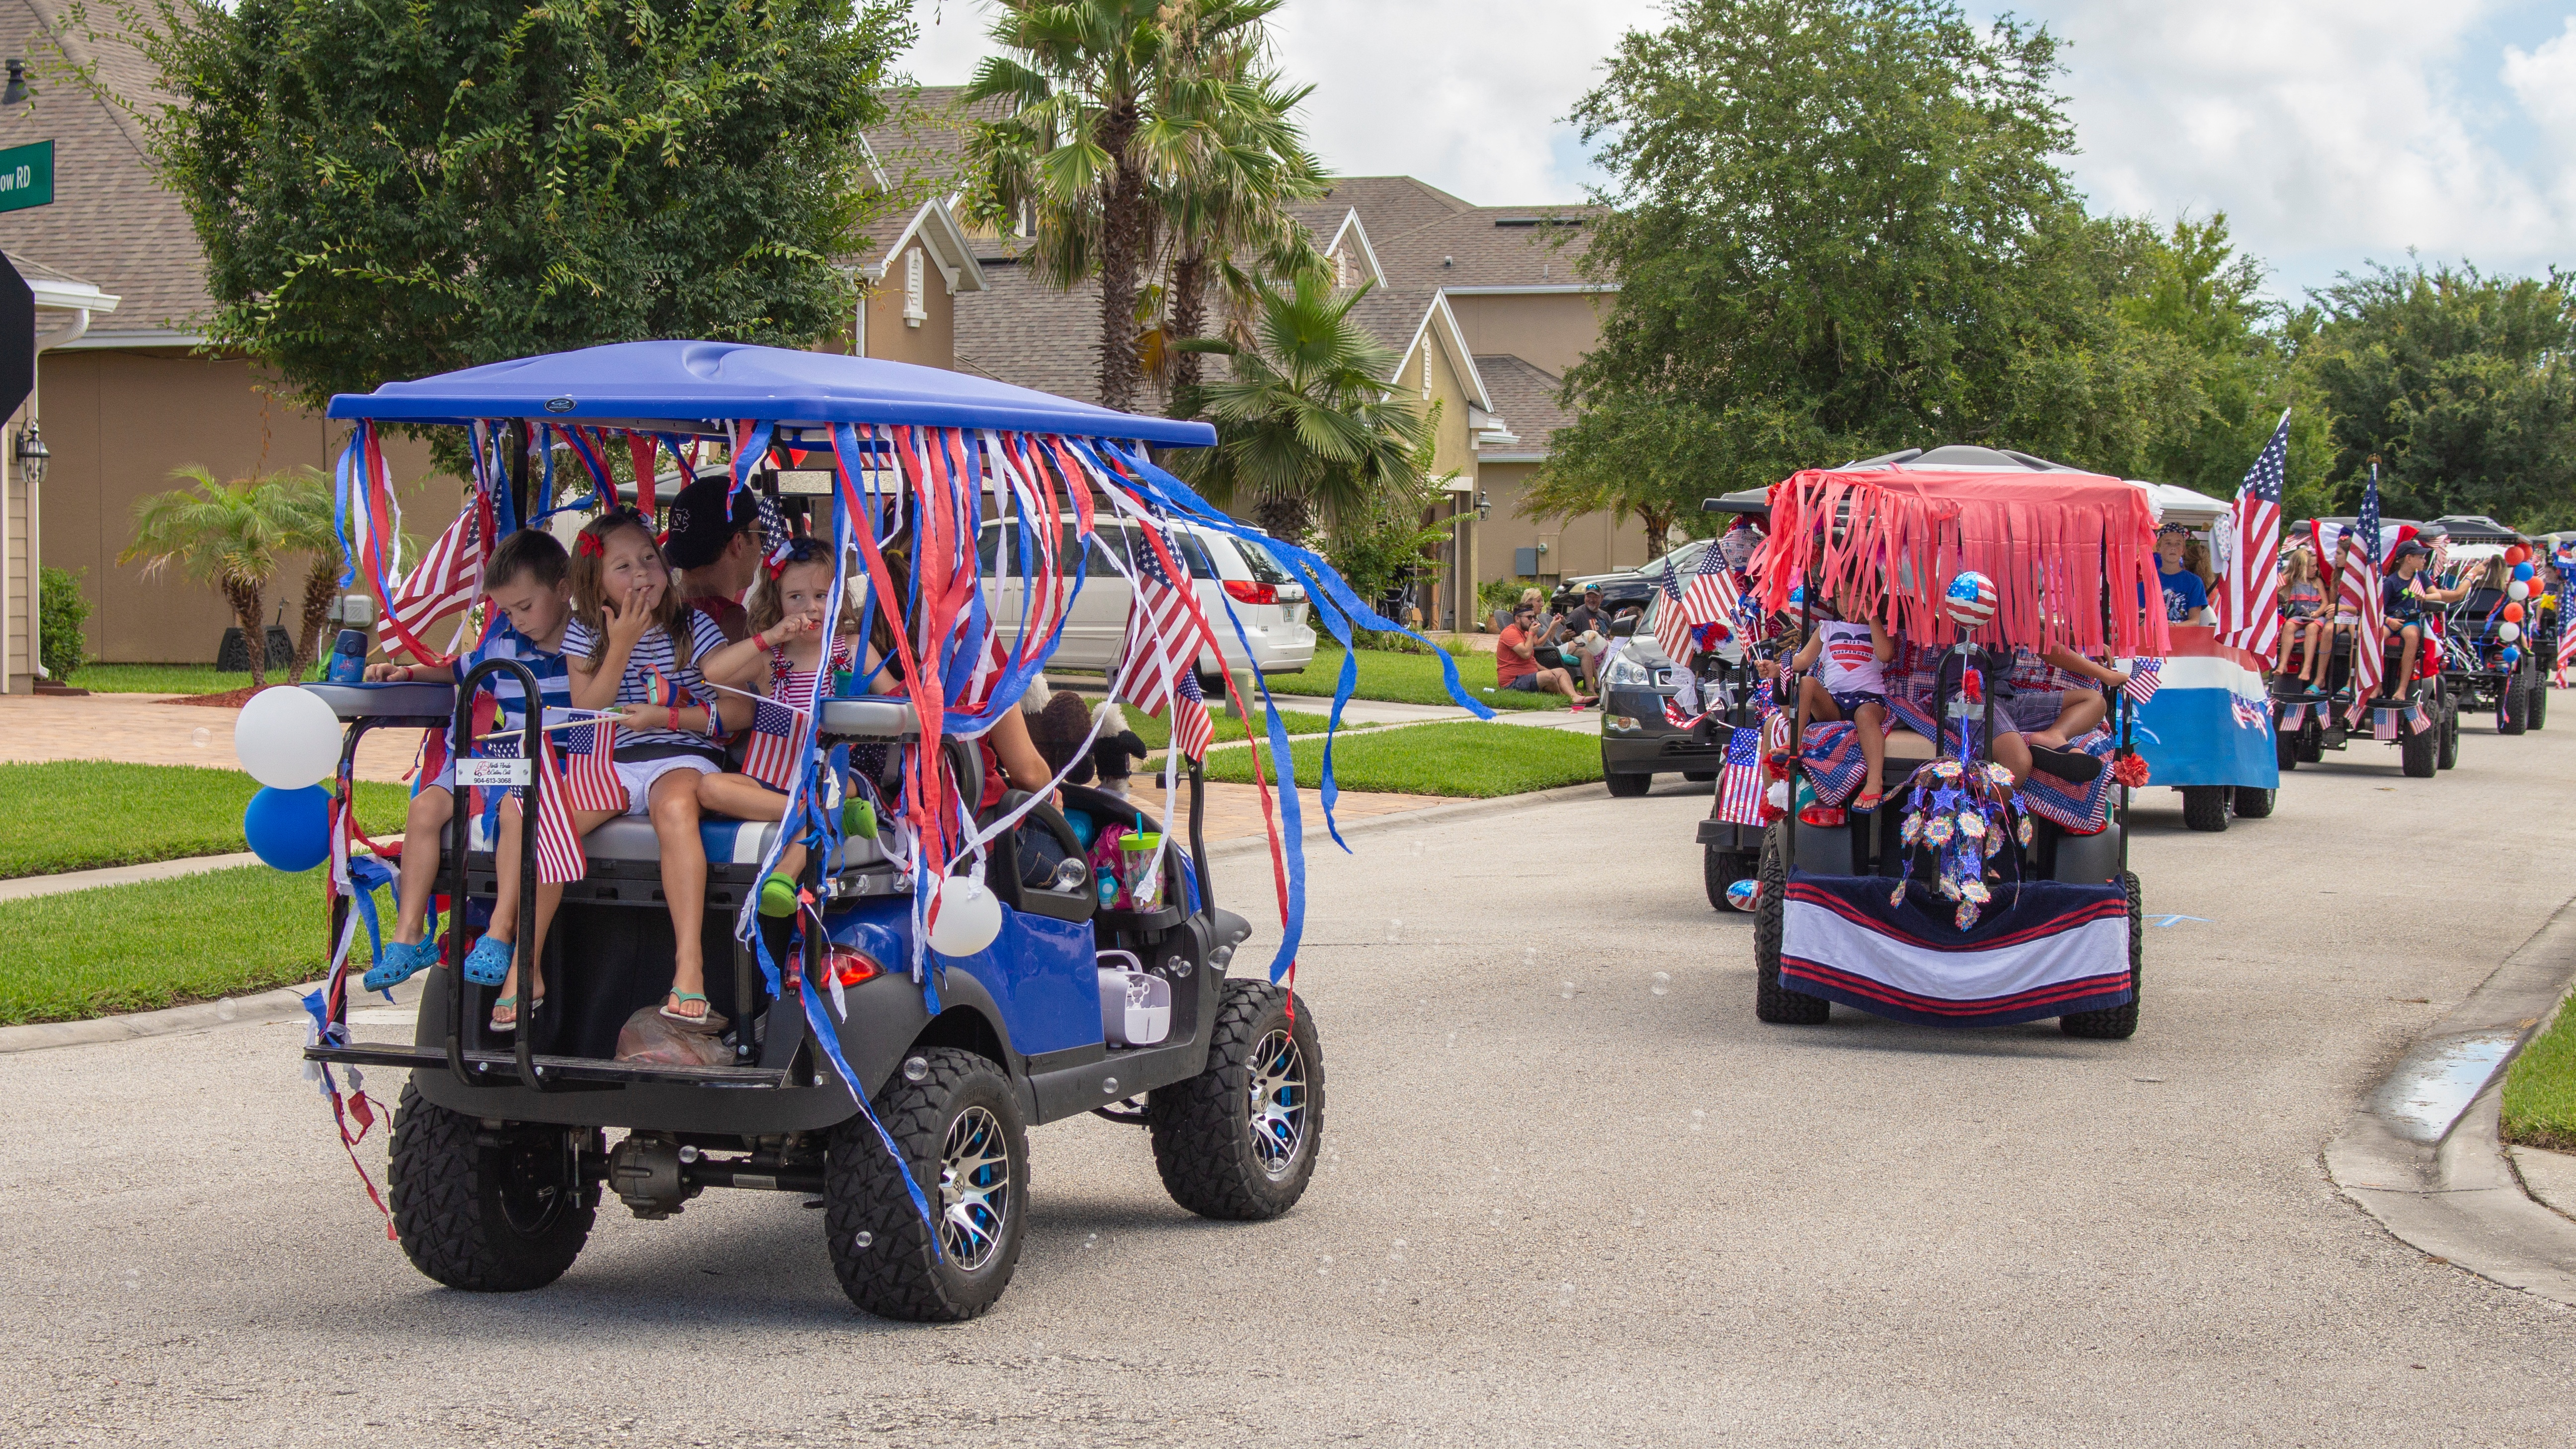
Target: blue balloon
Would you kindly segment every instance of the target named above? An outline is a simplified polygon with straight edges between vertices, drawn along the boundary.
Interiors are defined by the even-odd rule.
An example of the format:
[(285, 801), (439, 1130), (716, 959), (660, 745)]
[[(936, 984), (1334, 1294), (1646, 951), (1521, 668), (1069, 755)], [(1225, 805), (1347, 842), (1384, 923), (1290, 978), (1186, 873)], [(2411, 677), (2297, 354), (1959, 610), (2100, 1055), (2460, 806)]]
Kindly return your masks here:
[(2535, 575), (2535, 571), (2532, 565), (2528, 563), (2512, 565), (2511, 576), (2514, 580), (2528, 583)]
[(2508, 645), (2501, 650), (2502, 661), (2508, 666), (2517, 663), (2521, 656), (2521, 652), (2518, 646)]
[(250, 801), (243, 819), (243, 832), (252, 851), (269, 866), (292, 874), (312, 870), (329, 858), (329, 812), (332, 796), (328, 789), (318, 784), (296, 789), (262, 788)]

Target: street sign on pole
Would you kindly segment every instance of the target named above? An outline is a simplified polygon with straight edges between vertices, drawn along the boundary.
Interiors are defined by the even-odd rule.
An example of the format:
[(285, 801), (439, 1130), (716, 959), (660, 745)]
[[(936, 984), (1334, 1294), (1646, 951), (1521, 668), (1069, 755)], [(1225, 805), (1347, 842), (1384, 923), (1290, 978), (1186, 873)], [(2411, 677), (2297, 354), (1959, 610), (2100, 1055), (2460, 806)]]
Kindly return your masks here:
[(5, 255), (0, 253), (0, 420), (12, 416), (33, 390), (35, 379), (35, 307), (31, 289)]
[(54, 141), (44, 141), (0, 150), (0, 213), (49, 204), (54, 200)]

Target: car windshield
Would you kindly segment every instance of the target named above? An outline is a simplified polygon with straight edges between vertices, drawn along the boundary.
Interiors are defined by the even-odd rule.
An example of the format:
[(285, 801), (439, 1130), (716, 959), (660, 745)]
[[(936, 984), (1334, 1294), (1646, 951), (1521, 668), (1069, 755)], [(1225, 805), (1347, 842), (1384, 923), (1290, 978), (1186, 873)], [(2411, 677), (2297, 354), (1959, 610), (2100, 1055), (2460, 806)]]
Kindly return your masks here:
[(1638, 572), (1661, 575), (1668, 562), (1676, 572), (1687, 573), (1695, 567), (1701, 554), (1709, 545), (1709, 540), (1693, 539), (1666, 554), (1638, 567)]

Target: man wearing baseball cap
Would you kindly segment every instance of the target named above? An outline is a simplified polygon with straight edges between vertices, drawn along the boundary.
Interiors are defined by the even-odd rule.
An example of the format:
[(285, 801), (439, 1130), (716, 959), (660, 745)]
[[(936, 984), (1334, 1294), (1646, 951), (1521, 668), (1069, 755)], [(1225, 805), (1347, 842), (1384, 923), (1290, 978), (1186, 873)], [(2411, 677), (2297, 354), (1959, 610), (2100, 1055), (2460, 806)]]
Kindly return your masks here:
[(2387, 575), (2381, 580), (2384, 623), (2402, 643), (2398, 671), (2380, 686), (2384, 697), (2404, 698), (2412, 682), (2425, 631), (2426, 603), (2454, 603), (2470, 592), (2471, 580), (2465, 576), (2457, 586), (2445, 590), (2418, 578), (2433, 551), (2423, 538), (2409, 531), (2391, 552)]
[(715, 475), (691, 483), (680, 491), (671, 507), (664, 550), (683, 600), (715, 622), (729, 642), (739, 642), (751, 633), (742, 601), (756, 579), (761, 556), (757, 504), (748, 489), (728, 502), (730, 479)]

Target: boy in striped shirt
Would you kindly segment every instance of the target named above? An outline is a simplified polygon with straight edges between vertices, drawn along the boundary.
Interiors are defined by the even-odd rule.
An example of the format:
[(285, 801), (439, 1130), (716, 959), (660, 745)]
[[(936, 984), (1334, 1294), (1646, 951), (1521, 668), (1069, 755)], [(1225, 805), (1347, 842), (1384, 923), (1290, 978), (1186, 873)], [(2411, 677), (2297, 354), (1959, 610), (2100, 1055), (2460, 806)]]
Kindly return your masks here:
[[(481, 644), (446, 666), (381, 663), (367, 669), (367, 681), (442, 681), (460, 684), (477, 665), (493, 659), (515, 660), (536, 676), (542, 709), (559, 712), (570, 708), (570, 675), (562, 644), (571, 616), (568, 557), (561, 543), (542, 529), (523, 529), (504, 539), (487, 566), (482, 581), (490, 609), (497, 615)], [(363, 983), (370, 991), (388, 988), (440, 960), (432, 912), (444, 833), (452, 812), (453, 758), (470, 751), (470, 742), (450, 739), (447, 770), (418, 786), (407, 814), (395, 931)], [(516, 933), (521, 872), (517, 865), (522, 833), (515, 799), (503, 804), (496, 854), (498, 883), (489, 934), (506, 942)], [(483, 681), (499, 706), (493, 729), (513, 732), (493, 740), (490, 755), (516, 752), (526, 720), (524, 690), (515, 674), (504, 671)], [(540, 883), (536, 902), (540, 933), (560, 901), (563, 887)]]

